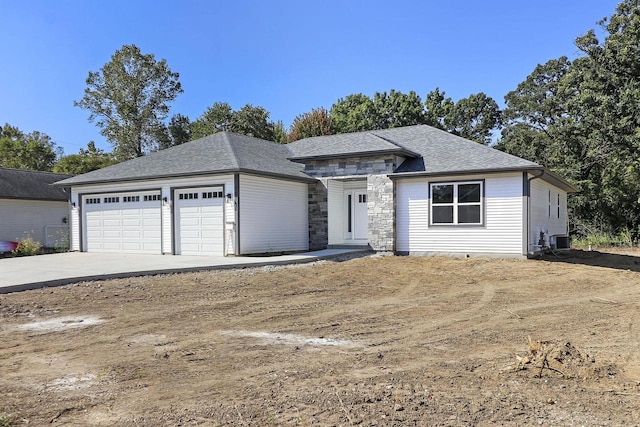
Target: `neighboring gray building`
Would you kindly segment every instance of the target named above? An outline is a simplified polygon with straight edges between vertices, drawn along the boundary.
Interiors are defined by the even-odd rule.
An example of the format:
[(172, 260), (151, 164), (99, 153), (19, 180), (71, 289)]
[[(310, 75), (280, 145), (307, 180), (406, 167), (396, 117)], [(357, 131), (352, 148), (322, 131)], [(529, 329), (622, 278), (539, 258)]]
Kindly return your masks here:
[(490, 255), (523, 257), (538, 250), (541, 233), (548, 244), (567, 232), (566, 194), (576, 190), (568, 182), (539, 165), (425, 125), (310, 138), (283, 145), (227, 132), (220, 133), (56, 183), (71, 190), (71, 247), (75, 250), (180, 254), (225, 255), (297, 251), (339, 246), (363, 246), (378, 251), (421, 254)]
[(35, 171), (4, 168), (0, 168), (0, 241), (17, 241), (30, 237), (45, 246), (68, 246), (68, 238), (69, 194), (62, 188), (52, 186), (53, 183), (70, 177), (66, 175)]

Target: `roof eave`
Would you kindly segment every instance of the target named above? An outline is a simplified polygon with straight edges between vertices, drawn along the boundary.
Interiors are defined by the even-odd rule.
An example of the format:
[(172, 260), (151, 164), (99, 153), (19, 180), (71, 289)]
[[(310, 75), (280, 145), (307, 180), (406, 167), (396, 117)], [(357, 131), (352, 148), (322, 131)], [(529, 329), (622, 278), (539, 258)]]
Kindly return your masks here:
[(544, 172), (539, 177), (564, 190), (569, 193), (575, 193), (580, 191), (575, 186), (559, 175), (546, 169), (541, 166), (515, 167), (466, 170), (431, 172), (423, 171), (394, 173), (387, 175), (391, 179), (430, 177), (442, 177), (456, 175), (499, 174), (497, 173), (520, 172)]
[(148, 180), (156, 180), (172, 178), (181, 178), (189, 176), (195, 176), (218, 175), (237, 173), (246, 173), (256, 175), (275, 177), (284, 179), (315, 183), (316, 179), (309, 177), (275, 173), (243, 168), (232, 168), (223, 170), (209, 171), (191, 172), (176, 174), (157, 175), (114, 179), (105, 179), (77, 182), (71, 183), (57, 182), (51, 185), (59, 187), (69, 187), (90, 185), (99, 184), (106, 184), (114, 182), (132, 182)]
[(41, 201), (62, 202), (68, 202), (68, 198), (58, 198), (36, 197), (32, 197), (24, 196), (26, 197), (16, 196), (6, 196), (0, 195), (0, 199), (13, 200), (20, 200)]
[(66, 183), (65, 181), (61, 181), (51, 184), (58, 187), (67, 187), (109, 183), (116, 182), (130, 182), (148, 180), (154, 180), (170, 178), (175, 178), (189, 176), (217, 175), (238, 172), (238, 168), (229, 169), (212, 171), (187, 172), (175, 174), (153, 175), (149, 175), (137, 177), (133, 177), (113, 179), (107, 179), (109, 178)]
[(580, 190), (564, 178), (558, 174), (549, 170), (544, 169), (544, 173), (541, 178), (542, 179), (564, 190), (568, 193), (576, 193), (580, 192)]
[(435, 177), (457, 175), (467, 175), (478, 174), (514, 172), (531, 171), (542, 171), (545, 169), (539, 165), (534, 167), (515, 167), (495, 168), (479, 169), (457, 170), (431, 172), (425, 171), (403, 172), (395, 172), (388, 175), (391, 179), (419, 177)]

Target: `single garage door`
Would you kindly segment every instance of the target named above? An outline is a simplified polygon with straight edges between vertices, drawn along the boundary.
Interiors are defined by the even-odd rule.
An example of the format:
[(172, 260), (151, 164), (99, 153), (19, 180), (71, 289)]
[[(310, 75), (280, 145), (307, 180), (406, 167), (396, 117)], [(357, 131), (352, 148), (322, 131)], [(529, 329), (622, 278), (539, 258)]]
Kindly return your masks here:
[(106, 194), (88, 195), (83, 197), (83, 205), (85, 230), (85, 247), (87, 252), (112, 252), (161, 254), (161, 201), (160, 192), (124, 192)]
[(180, 189), (175, 191), (174, 198), (176, 228), (176, 254), (187, 255), (207, 255), (222, 256), (224, 248), (223, 213), (223, 203), (224, 197), (222, 187), (209, 187), (205, 188)]

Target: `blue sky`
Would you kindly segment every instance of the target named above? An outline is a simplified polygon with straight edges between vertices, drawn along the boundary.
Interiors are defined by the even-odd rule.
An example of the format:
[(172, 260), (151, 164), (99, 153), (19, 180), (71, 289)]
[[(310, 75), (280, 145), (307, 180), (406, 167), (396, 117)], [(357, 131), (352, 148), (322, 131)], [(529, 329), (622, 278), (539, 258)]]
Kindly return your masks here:
[(0, 124), (9, 123), (26, 132), (37, 130), (50, 135), (66, 154), (73, 154), (93, 139), (102, 149), (112, 149), (88, 118), (88, 112), (72, 105), (82, 97), (88, 71), (98, 71), (123, 44), (135, 44), (144, 52), (166, 60), (172, 71), (179, 72), (184, 91), (171, 105), (171, 114), (180, 113), (195, 119), (215, 102), (228, 102), (236, 109), (248, 103), (265, 107), (273, 120), (282, 120), (288, 128), (295, 116), (321, 106), (328, 108), (339, 98), (354, 93), (372, 94), (393, 89), (405, 92), (413, 90), (423, 97), (437, 86), (455, 100), (483, 91), (502, 105), (504, 96), (524, 80), (537, 64), (565, 55), (572, 59), (579, 55), (573, 40), (591, 28), (597, 28), (595, 22), (614, 13), (619, 0), (539, 0), (535, 2), (494, 0), (309, 1), (127, 0), (0, 0), (0, 51), (4, 59), (0, 65)]

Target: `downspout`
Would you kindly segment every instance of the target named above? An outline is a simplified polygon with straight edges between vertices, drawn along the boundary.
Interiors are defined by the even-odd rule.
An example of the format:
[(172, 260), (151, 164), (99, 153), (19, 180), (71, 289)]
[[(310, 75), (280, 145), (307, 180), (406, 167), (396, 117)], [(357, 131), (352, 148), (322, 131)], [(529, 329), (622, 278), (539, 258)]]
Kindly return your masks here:
[(527, 179), (527, 221), (527, 231), (526, 240), (527, 256), (529, 255), (530, 247), (530, 243), (529, 241), (531, 234), (530, 235), (531, 229), (531, 182), (536, 179), (541, 178), (546, 173), (542, 169), (540, 174)]

